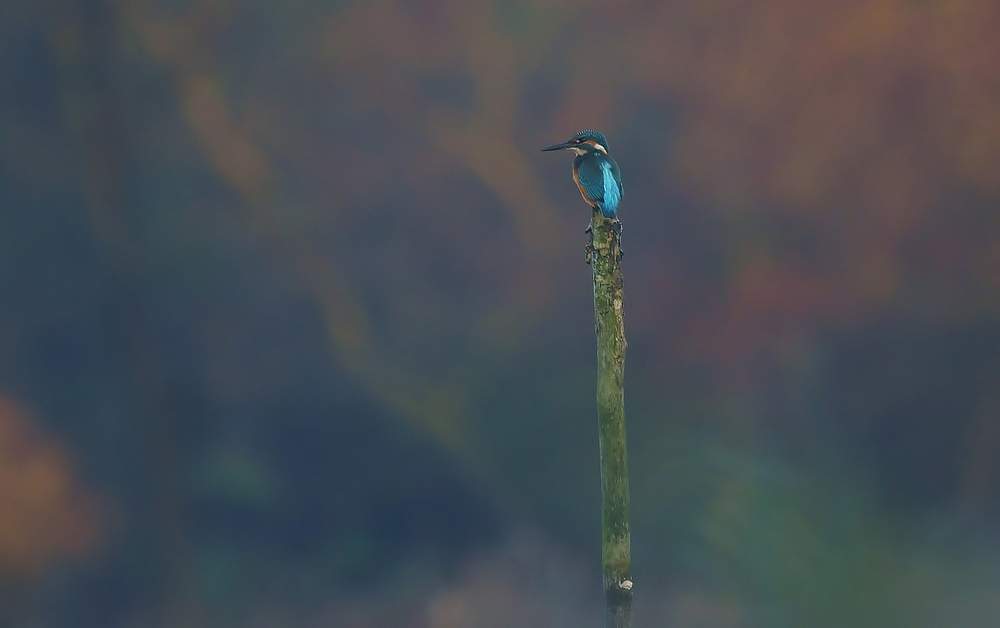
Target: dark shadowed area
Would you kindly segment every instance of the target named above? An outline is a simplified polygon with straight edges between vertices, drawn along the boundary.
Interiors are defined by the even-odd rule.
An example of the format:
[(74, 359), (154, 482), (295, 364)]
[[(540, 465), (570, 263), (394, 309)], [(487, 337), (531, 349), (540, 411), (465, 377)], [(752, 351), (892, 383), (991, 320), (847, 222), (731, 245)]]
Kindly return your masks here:
[(1000, 612), (1000, 5), (977, 0), (664, 0), (325, 0), (5, 0), (0, 6), (0, 625), (15, 628), (323, 628), (596, 628), (601, 625), (599, 492), (592, 284), (583, 256), (589, 212), (571, 180), (569, 155), (538, 151), (588, 127), (603, 130), (622, 172), (627, 335), (626, 402), (630, 452), (635, 625), (680, 628), (988, 627)]

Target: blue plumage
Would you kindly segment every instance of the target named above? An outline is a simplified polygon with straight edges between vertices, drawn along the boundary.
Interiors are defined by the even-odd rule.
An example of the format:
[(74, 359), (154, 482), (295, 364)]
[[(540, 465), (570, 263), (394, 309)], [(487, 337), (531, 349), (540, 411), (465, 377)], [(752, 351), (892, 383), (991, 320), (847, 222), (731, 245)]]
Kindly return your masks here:
[(617, 220), (617, 208), (623, 196), (623, 190), (618, 165), (607, 153), (607, 141), (603, 134), (597, 131), (587, 130), (576, 134), (566, 142), (548, 147), (544, 151), (567, 149), (573, 151), (576, 155), (573, 164), (573, 176), (585, 201), (596, 210), (600, 210), (603, 217), (610, 220)]

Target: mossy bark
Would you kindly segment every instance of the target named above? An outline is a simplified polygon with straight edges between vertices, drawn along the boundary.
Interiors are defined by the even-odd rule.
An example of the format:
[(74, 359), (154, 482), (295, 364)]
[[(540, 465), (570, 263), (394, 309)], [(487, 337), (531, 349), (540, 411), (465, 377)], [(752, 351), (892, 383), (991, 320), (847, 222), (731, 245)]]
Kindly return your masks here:
[(624, 407), (624, 364), (627, 345), (624, 332), (623, 299), (623, 281), (620, 263), (622, 256), (619, 233), (614, 230), (612, 223), (602, 218), (596, 211), (591, 221), (592, 241), (586, 252), (593, 271), (596, 333), (598, 360), (597, 387), (602, 493), (602, 566), (606, 605), (606, 628), (631, 628), (632, 583), (630, 569), (629, 492)]

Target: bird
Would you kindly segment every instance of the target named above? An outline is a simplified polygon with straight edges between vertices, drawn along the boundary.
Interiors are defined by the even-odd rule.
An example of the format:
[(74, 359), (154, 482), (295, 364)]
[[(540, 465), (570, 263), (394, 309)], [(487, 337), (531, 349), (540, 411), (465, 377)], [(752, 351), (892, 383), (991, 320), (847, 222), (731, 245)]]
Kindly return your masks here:
[(575, 155), (572, 170), (574, 179), (584, 200), (596, 211), (600, 211), (603, 217), (613, 222), (620, 231), (620, 223), (617, 217), (618, 206), (623, 196), (623, 188), (618, 165), (608, 154), (608, 143), (603, 133), (593, 130), (584, 130), (573, 135), (568, 141), (547, 147), (541, 151), (571, 150)]

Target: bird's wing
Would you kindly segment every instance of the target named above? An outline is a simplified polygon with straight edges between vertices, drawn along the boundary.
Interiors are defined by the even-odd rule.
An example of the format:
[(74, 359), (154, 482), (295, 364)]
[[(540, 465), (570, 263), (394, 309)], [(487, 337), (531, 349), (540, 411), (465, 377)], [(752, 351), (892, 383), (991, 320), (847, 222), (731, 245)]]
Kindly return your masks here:
[(616, 181), (619, 193), (619, 198), (624, 198), (624, 187), (621, 179), (620, 174), (619, 168), (617, 164), (613, 159), (609, 157), (609, 160), (611, 164), (611, 173), (615, 181)]
[(605, 195), (605, 177), (604, 172), (598, 160), (590, 158), (585, 158), (578, 164), (577, 173), (578, 183), (582, 191), (589, 200), (596, 203), (600, 203), (604, 201)]
[(605, 215), (609, 213), (613, 215), (617, 210), (617, 206), (622, 196), (622, 190), (619, 183), (619, 178), (615, 176), (617, 168), (614, 167), (614, 163), (609, 159), (601, 161), (600, 168), (602, 173), (604, 194), (604, 201), (602, 205), (602, 210), (606, 210)]

